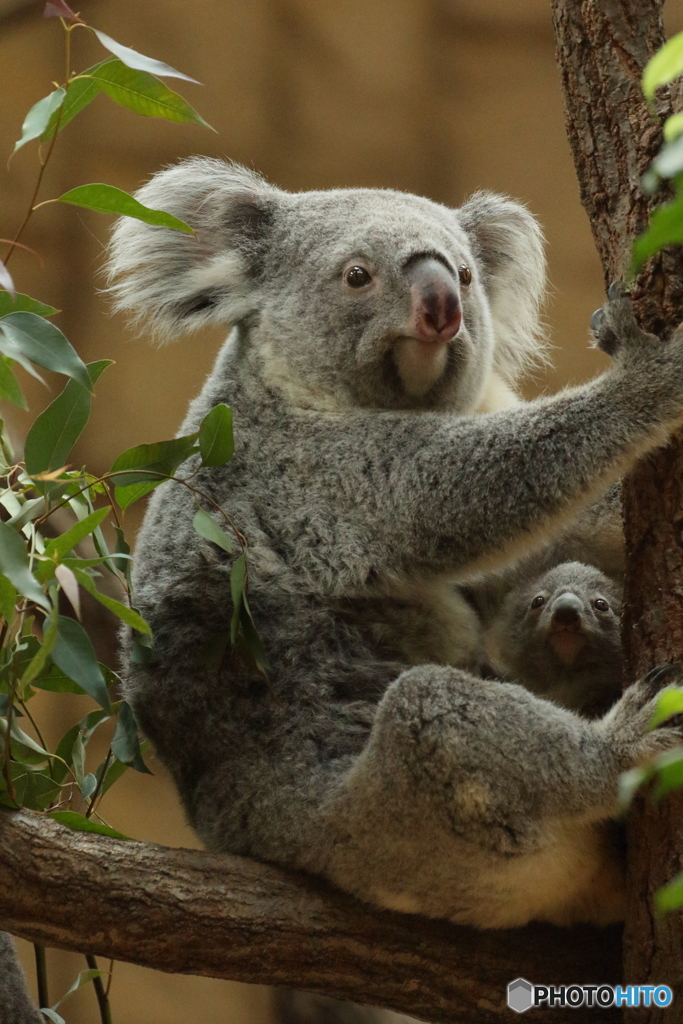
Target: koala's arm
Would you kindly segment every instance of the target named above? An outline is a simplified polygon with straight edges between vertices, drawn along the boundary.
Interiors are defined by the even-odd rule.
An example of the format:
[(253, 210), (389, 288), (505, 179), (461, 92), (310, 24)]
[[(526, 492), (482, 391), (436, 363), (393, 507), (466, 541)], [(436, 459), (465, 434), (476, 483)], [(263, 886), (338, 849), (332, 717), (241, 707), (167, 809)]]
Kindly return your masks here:
[[(607, 308), (617, 322), (624, 348), (615, 367), (593, 382), (544, 399), (492, 414), (466, 417), (434, 413), (419, 414), (356, 412), (337, 418), (303, 419), (296, 427), (299, 449), (309, 461), (303, 499), (307, 510), (317, 508), (333, 520), (342, 507), (346, 533), (338, 527), (325, 551), (331, 571), (343, 571), (356, 560), (360, 579), (376, 564), (391, 572), (455, 572), (492, 566), (558, 532), (572, 514), (611, 484), (643, 453), (661, 443), (680, 418), (683, 400), (683, 335), (666, 344), (637, 330), (623, 299)], [(312, 472), (310, 459), (316, 451), (318, 461)], [(322, 558), (320, 544), (314, 549), (319, 562)]]

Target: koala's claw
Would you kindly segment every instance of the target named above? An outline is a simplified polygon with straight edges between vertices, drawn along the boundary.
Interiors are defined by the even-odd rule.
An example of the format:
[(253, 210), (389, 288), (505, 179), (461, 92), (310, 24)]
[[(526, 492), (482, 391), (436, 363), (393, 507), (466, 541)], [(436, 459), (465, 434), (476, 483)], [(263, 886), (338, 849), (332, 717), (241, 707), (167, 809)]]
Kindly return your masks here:
[(683, 665), (680, 663), (664, 663), (657, 666), (647, 673), (641, 683), (654, 698), (666, 686), (677, 684), (683, 675)]
[(591, 330), (594, 334), (598, 334), (602, 326), (605, 319), (605, 314), (603, 308), (598, 308), (591, 316), (590, 324)]

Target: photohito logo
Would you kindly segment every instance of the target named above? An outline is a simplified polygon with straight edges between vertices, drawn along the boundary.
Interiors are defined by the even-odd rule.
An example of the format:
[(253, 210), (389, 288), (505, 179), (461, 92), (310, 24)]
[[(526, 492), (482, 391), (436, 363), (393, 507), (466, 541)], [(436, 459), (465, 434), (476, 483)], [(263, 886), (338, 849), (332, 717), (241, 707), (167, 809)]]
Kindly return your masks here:
[(673, 1001), (672, 989), (666, 985), (630, 985), (626, 986), (594, 985), (533, 985), (524, 978), (517, 978), (508, 985), (507, 1001), (509, 1008), (518, 1013), (543, 1005), (562, 1008), (597, 1007), (606, 1009), (612, 1007), (666, 1007)]

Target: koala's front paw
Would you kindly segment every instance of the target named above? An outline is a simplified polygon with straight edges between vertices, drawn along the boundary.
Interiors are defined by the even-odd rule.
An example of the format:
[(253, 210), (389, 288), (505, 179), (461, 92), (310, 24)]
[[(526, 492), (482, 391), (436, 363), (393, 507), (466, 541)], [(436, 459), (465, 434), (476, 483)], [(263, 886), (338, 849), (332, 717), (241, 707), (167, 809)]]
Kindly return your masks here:
[(683, 720), (680, 715), (668, 720), (654, 730), (649, 729), (660, 692), (668, 686), (679, 685), (683, 682), (683, 664), (670, 664), (657, 667), (625, 691), (622, 697), (599, 723), (599, 727), (605, 730), (622, 771), (650, 762), (657, 754), (683, 743)]
[(603, 307), (595, 311), (591, 318), (591, 329), (596, 347), (613, 357), (623, 348), (628, 349), (635, 345), (649, 345), (654, 338), (640, 329), (635, 319), (629, 295), (620, 283), (612, 283), (609, 288), (607, 301)]

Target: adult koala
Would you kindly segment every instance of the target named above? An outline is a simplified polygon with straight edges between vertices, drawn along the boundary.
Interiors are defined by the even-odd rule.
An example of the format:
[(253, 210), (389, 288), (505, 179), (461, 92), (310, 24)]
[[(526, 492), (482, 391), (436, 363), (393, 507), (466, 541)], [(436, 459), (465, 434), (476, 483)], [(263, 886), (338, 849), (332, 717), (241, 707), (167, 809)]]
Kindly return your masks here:
[(477, 194), (458, 210), (394, 191), (356, 189), (287, 194), (247, 170), (216, 160), (194, 158), (160, 173), (137, 195), (141, 202), (179, 215), (197, 230), (197, 238), (127, 220), (117, 226), (111, 247), (118, 307), (136, 311), (166, 336), (218, 321), (234, 328), (200, 396), (192, 404), (182, 431), (193, 431), (211, 407), (225, 401), (235, 410), (236, 452), (228, 467), (200, 471), (194, 483), (223, 507), (248, 538), (249, 600), (272, 667), (270, 689), (259, 675), (226, 657), (218, 670), (207, 666), (231, 618), (230, 557), (193, 532), (194, 498), (172, 481), (153, 495), (138, 545), (134, 599), (154, 630), (153, 660), (127, 666), (127, 693), (147, 734), (174, 776), (190, 820), (209, 849), (242, 854), (316, 872), (376, 905), (487, 927), (515, 926), (536, 918), (558, 922), (614, 920), (621, 910), (621, 868), (606, 851), (599, 822), (614, 814), (618, 773), (678, 741), (676, 730), (647, 731), (657, 682), (633, 685), (604, 719), (591, 723), (510, 683), (479, 679), (451, 665), (469, 664), (476, 620), (451, 584), (543, 541), (679, 424), (683, 405), (683, 336), (664, 344), (636, 328), (626, 298), (609, 302), (597, 328), (598, 342), (615, 357), (611, 370), (591, 383), (545, 399), (488, 413), (511, 396), (507, 385), (538, 347), (538, 306), (545, 282), (540, 229), (523, 206), (491, 194)]

